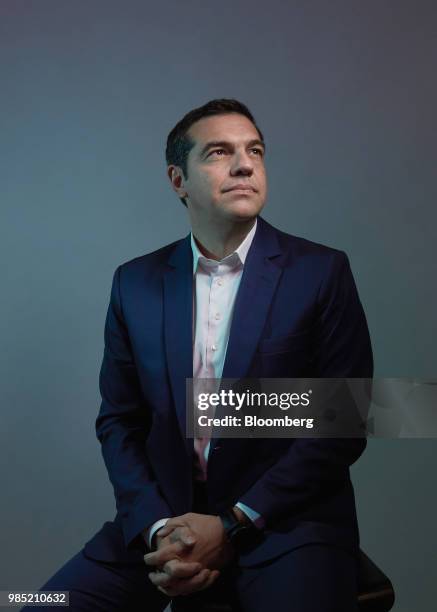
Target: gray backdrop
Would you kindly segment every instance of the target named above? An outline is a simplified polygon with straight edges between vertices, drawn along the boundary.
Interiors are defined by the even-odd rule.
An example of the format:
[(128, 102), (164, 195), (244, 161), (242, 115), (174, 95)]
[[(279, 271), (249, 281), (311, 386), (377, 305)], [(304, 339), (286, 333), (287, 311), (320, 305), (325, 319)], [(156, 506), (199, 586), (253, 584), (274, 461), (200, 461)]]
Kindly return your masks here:
[[(114, 500), (93, 428), (99, 405), (98, 376), (103, 346), (103, 326), (113, 271), (119, 263), (155, 249), (188, 233), (186, 211), (171, 189), (165, 173), (164, 146), (168, 132), (185, 112), (215, 97), (235, 97), (248, 104), (266, 137), (269, 195), (264, 217), (279, 228), (347, 251), (368, 319), (374, 348), (377, 376), (436, 376), (434, 341), (437, 327), (435, 278), (436, 186), (436, 47), (437, 5), (432, 1), (381, 1), (229, 2), (194, 1), (157, 3), (130, 1), (3, 0), (0, 5), (0, 167), (2, 276), (1, 321), (1, 589), (36, 589), (114, 513)], [(373, 440), (353, 470), (363, 549), (386, 571), (395, 585), (398, 612), (428, 612), (437, 595), (436, 538), (435, 440)]]

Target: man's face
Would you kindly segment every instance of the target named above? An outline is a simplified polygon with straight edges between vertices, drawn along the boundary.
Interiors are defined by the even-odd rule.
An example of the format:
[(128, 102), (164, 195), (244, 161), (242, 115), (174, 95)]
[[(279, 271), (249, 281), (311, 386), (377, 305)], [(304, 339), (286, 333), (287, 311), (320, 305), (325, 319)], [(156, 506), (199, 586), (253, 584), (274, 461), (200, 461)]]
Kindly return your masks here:
[(262, 210), (266, 199), (267, 185), (264, 158), (264, 148), (257, 130), (250, 120), (243, 115), (234, 113), (203, 118), (191, 126), (188, 135), (195, 143), (188, 156), (188, 179), (182, 179), (180, 193), (187, 193), (187, 203), (192, 219), (212, 223), (222, 220), (243, 221), (253, 218)]

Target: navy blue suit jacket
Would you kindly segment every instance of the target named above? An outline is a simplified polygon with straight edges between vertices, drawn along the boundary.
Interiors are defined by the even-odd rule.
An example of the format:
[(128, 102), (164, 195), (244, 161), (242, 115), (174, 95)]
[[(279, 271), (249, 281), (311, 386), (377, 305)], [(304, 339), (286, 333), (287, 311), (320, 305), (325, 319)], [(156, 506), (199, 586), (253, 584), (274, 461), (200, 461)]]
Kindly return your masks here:
[[(102, 403), (95, 427), (115, 495), (117, 511), (115, 520), (106, 524), (85, 546), (85, 553), (96, 559), (124, 563), (143, 563), (144, 545), (140, 532), (159, 518), (184, 514), (192, 510), (193, 440), (185, 437), (185, 380), (192, 377), (192, 254), (189, 236), (154, 252), (121, 265), (115, 272), (105, 328), (105, 347), (100, 379)], [(236, 300), (223, 374), (223, 378), (262, 377), (373, 377), (372, 353), (367, 325), (347, 258), (343, 252), (281, 232), (259, 217), (257, 229), (245, 265)], [(261, 562), (306, 543), (329, 543), (357, 551), (359, 536), (349, 467), (365, 449), (366, 438), (340, 439), (289, 438), (285, 439), (212, 439), (209, 457), (207, 487), (211, 512), (220, 512), (239, 500), (260, 513), (267, 522), (259, 543), (239, 561), (248, 566)]]

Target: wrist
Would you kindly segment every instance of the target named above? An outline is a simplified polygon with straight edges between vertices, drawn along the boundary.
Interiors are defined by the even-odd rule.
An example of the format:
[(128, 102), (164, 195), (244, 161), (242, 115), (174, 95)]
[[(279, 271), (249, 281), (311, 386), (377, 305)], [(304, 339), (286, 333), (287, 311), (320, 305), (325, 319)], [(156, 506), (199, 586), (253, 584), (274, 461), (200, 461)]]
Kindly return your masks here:
[(228, 541), (233, 547), (237, 554), (256, 544), (259, 534), (252, 522), (238, 507), (232, 507), (218, 515), (222, 522), (225, 534)]

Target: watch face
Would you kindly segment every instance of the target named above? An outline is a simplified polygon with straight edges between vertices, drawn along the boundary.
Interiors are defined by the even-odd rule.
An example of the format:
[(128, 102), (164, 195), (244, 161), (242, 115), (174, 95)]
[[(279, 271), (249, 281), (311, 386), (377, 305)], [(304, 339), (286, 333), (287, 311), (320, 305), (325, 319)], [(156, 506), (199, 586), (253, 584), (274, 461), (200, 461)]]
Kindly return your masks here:
[(263, 538), (263, 533), (255, 527), (251, 521), (247, 524), (243, 524), (239, 522), (235, 514), (232, 510), (229, 510), (220, 515), (228, 539), (237, 551), (243, 551), (260, 542)]
[(254, 527), (250, 526), (241, 526), (232, 534), (231, 543), (235, 545), (237, 549), (242, 550), (257, 542), (258, 538), (257, 536), (260, 535)]

